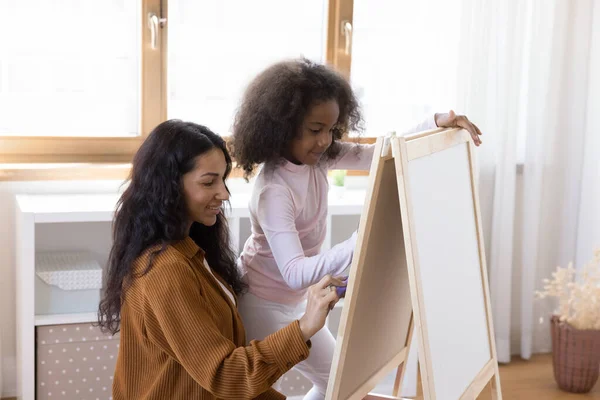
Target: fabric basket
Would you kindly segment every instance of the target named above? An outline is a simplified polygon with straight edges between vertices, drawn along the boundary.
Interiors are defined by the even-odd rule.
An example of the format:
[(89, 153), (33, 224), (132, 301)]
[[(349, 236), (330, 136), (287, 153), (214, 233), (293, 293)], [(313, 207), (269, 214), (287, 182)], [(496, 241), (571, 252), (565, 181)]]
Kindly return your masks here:
[(71, 324), (40, 326), (36, 328), (36, 400), (68, 399), (87, 400), (93, 399), (106, 400), (112, 400), (112, 382), (119, 350), (120, 335), (105, 334), (97, 327), (91, 324)]
[(561, 322), (558, 316), (553, 316), (551, 320), (551, 329), (553, 352), (553, 364), (554, 376), (559, 388), (565, 391), (575, 393), (589, 393), (598, 380), (600, 372), (600, 330), (579, 330), (567, 323)]

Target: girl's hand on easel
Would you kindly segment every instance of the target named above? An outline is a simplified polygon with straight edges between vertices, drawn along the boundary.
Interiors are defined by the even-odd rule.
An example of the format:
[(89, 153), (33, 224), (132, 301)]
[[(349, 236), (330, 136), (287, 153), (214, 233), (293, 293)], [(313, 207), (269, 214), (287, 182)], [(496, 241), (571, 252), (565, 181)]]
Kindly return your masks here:
[(345, 284), (341, 279), (334, 278), (330, 275), (326, 275), (317, 283), (308, 288), (307, 295), (307, 305), (305, 313), (299, 320), (300, 329), (306, 342), (323, 327), (330, 309), (336, 304), (339, 298), (336, 288), (338, 286), (345, 286)]
[(457, 127), (462, 128), (466, 130), (470, 133), (472, 138), (475, 145), (478, 146), (482, 143), (479, 136), (482, 134), (478, 127), (470, 121), (469, 121), (467, 117), (463, 115), (456, 115), (454, 111), (452, 109), (447, 113), (436, 113), (434, 117), (437, 127), (447, 127), (452, 128)]

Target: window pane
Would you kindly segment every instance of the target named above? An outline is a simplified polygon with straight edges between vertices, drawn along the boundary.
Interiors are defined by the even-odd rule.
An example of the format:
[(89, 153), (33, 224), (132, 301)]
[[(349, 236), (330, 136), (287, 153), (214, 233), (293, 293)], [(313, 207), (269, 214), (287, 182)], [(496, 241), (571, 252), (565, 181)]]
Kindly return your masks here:
[(399, 133), (435, 112), (443, 112), (454, 107), (456, 91), (457, 61), (459, 33), (460, 2), (456, 0), (422, 0), (417, 2), (408, 0), (354, 0), (353, 23), (353, 38), (351, 79), (364, 111), (367, 136), (380, 136), (395, 130)]
[(0, 0), (2, 20), (0, 27), (0, 119), (0, 135), (75, 136), (133, 136), (139, 133), (140, 57), (140, 28), (141, 1), (127, 0), (63, 0), (59, 1), (37, 0)]
[(266, 66), (283, 58), (304, 56), (315, 61), (324, 62), (327, 30), (327, 0), (254, 0), (169, 0), (168, 91), (168, 117), (190, 120), (203, 124), (219, 134), (228, 135), (243, 91), (250, 80)]

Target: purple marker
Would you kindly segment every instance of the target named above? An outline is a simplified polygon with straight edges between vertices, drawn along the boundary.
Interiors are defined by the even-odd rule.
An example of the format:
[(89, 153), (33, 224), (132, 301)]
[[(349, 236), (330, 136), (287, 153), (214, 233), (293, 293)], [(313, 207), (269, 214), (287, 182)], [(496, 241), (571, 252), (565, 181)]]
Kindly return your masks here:
[[(339, 297), (341, 298), (345, 296), (347, 286), (338, 286), (340, 287), (336, 287), (336, 292), (338, 296)], [(347, 284), (348, 278), (349, 277), (346, 277), (341, 280)]]

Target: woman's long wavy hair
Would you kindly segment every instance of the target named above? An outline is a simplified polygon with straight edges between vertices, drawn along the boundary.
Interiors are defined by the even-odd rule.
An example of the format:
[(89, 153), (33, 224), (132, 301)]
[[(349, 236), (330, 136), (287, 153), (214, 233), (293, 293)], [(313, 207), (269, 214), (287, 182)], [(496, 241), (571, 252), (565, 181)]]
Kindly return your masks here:
[(213, 226), (207, 226), (194, 222), (188, 233), (189, 219), (183, 192), (183, 176), (194, 169), (197, 157), (215, 148), (222, 150), (227, 164), (225, 179), (231, 171), (232, 161), (223, 139), (204, 126), (178, 120), (169, 120), (158, 125), (143, 143), (134, 158), (129, 184), (118, 202), (113, 224), (113, 245), (109, 255), (107, 276), (103, 296), (99, 306), (98, 320), (101, 328), (114, 334), (119, 331), (123, 294), (134, 277), (131, 270), (134, 260), (152, 246), (161, 246), (151, 256), (144, 274), (151, 270), (153, 258), (170, 244), (183, 239), (188, 235), (203, 249), (209, 264), (239, 295), (245, 288), (236, 265), (235, 255), (230, 245), (227, 221), (221, 212)]

